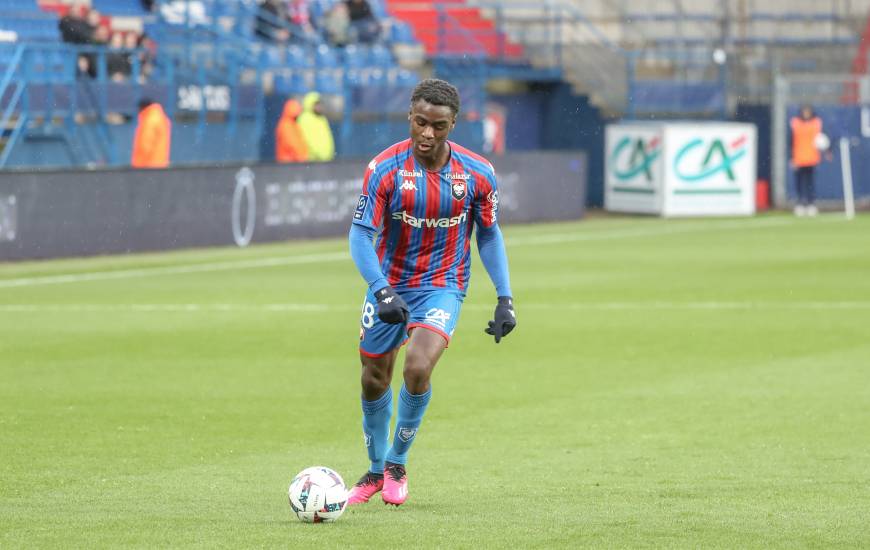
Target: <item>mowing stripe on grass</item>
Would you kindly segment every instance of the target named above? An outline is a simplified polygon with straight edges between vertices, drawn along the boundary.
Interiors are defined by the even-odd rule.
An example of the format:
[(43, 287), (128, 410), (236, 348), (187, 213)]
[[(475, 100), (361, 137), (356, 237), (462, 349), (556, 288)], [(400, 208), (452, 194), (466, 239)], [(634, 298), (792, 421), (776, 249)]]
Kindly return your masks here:
[[(188, 264), (143, 268), (28, 277), (7, 279), (0, 279), (0, 288), (9, 288), (40, 285), (84, 282), (157, 276), (263, 268), (280, 266), (349, 261), (349, 253), (343, 252), (260, 258), (256, 259)], [(507, 244), (509, 248), (520, 246), (534, 246), (570, 242), (593, 241), (628, 238), (658, 236), (672, 234), (711, 231), (750, 229), (788, 225), (794, 223), (793, 218), (773, 218), (771, 219), (745, 219), (720, 222), (706, 222), (694, 224), (681, 223), (677, 225), (601, 232), (563, 233), (526, 237), (511, 238)]]

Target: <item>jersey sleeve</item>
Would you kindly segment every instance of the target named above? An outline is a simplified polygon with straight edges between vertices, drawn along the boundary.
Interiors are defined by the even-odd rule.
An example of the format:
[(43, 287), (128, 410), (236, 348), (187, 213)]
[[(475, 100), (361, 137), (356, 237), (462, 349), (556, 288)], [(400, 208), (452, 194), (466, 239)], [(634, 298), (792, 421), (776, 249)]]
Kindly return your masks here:
[(382, 228), (385, 213), (388, 209), (393, 190), (392, 172), (388, 170), (385, 164), (372, 160), (367, 167), (364, 177), (362, 191), (354, 212), (352, 223), (378, 231)]
[(484, 228), (488, 228), (497, 224), (499, 199), (498, 196), (498, 187), (495, 173), (490, 164), (487, 171), (479, 173), (476, 179), (475, 194), (473, 203), (473, 207), (475, 223), (480, 227)]

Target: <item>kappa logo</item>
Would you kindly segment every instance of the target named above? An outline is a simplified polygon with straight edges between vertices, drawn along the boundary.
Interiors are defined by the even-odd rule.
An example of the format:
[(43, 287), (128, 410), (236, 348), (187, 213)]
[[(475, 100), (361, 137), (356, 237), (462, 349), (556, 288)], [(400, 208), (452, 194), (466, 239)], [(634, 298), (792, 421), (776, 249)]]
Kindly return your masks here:
[(457, 200), (462, 200), (466, 197), (467, 191), (467, 186), (465, 180), (454, 180), (451, 186), (452, 196)]
[(417, 432), (417, 428), (402, 427), (398, 430), (397, 434), (400, 440), (404, 442), (408, 442), (412, 440), (415, 436)]
[(442, 328), (445, 328), (446, 324), (451, 318), (451, 314), (443, 309), (437, 308), (431, 308), (426, 312), (425, 320), (433, 324)]
[(415, 182), (409, 179), (405, 179), (400, 186), (401, 191), (402, 190), (413, 191), (417, 191), (417, 188)]
[(371, 446), (372, 437), (371, 434), (365, 433), (364, 434), (364, 440), (366, 448)]
[(376, 170), (377, 164), (376, 160), (374, 159), (372, 159), (368, 165), (368, 169), (372, 171), (373, 172)]
[(388, 304), (390, 304), (394, 299), (394, 297), (393, 296), (389, 296), (383, 300), (383, 303)]

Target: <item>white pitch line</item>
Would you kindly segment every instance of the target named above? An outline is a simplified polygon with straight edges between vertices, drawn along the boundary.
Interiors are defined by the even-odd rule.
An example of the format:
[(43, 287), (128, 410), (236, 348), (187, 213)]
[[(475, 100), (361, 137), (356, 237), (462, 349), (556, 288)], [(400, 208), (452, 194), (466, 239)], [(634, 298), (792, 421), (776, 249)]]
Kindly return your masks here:
[[(166, 312), (197, 313), (232, 312), (302, 312), (323, 313), (360, 311), (358, 306), (348, 305), (305, 303), (227, 304), (208, 304), (184, 303), (180, 304), (22, 304), (0, 305), (0, 313), (86, 313), (101, 312), (135, 313)], [(870, 309), (870, 301), (845, 301), (759, 302), (747, 301), (721, 302), (717, 301), (695, 302), (585, 302), (517, 304), (518, 310), (612, 310), (764, 310), (857, 310)], [(489, 311), (493, 309), (493, 305), (477, 304), (467, 304), (463, 309), (478, 311)]]
[[(335, 252), (292, 256), (283, 256), (244, 260), (196, 263), (192, 264), (140, 268), (27, 277), (6, 279), (0, 279), (0, 289), (40, 285), (85, 282), (154, 276), (251, 269), (269, 267), (343, 261), (350, 261), (349, 252)], [(629, 229), (604, 232), (559, 233), (546, 235), (522, 237), (508, 239), (506, 243), (509, 248), (520, 246), (534, 246), (569, 242), (592, 241), (639, 237), (647, 237), (700, 231), (745, 229), (786, 225), (794, 222), (791, 218), (777, 218), (775, 219), (752, 219), (652, 227), (641, 229)]]

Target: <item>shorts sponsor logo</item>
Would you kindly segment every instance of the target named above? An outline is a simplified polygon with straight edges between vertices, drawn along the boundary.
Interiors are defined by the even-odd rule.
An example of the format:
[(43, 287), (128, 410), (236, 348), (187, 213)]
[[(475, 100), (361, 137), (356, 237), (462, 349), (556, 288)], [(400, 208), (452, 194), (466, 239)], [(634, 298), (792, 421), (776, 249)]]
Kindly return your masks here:
[(405, 177), (410, 178), (416, 178), (424, 176), (421, 170), (414, 170), (410, 171), (402, 169), (398, 171), (399, 176), (405, 178)]
[(400, 440), (407, 443), (412, 440), (415, 436), (417, 432), (417, 428), (400, 427), (397, 433)]
[(426, 312), (425, 320), (430, 323), (443, 329), (446, 327), (446, 323), (450, 320), (451, 314), (443, 309), (437, 308), (431, 308)]
[(362, 193), (359, 198), (358, 203), (355, 210), (353, 218), (357, 220), (362, 220), (368, 201), (368, 196)]
[(416, 185), (414, 181), (409, 179), (405, 179), (400, 186), (401, 191), (402, 190), (409, 191), (417, 191), (417, 189)]
[(461, 200), (465, 198), (467, 193), (467, 186), (465, 181), (462, 180), (454, 181), (451, 186), (452, 197), (457, 200)]
[(411, 215), (404, 211), (400, 212), (393, 212), (392, 219), (401, 221), (415, 228), (446, 228), (455, 226), (466, 222), (467, 218), (467, 211), (456, 216), (448, 218), (418, 218)]

